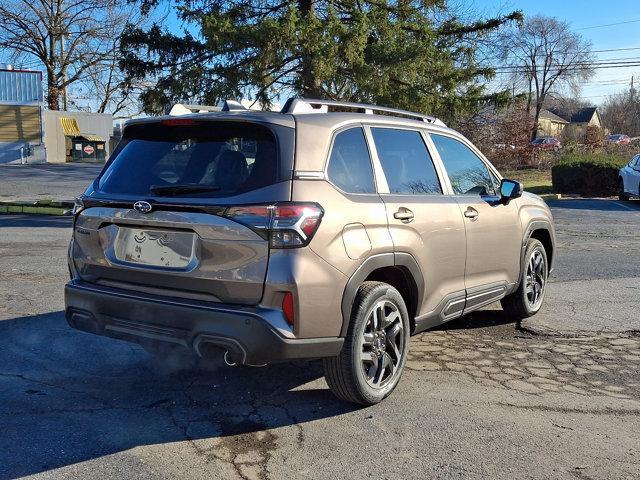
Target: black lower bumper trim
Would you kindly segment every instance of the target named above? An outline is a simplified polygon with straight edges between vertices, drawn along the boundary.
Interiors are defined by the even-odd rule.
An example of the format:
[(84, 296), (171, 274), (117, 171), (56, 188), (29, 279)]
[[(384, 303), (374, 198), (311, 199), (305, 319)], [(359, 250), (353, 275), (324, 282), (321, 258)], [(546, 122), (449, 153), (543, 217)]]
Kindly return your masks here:
[(83, 331), (140, 343), (177, 344), (189, 349), (198, 356), (205, 357), (227, 350), (238, 363), (256, 365), (293, 359), (337, 356), (343, 345), (343, 338), (290, 339), (283, 336), (274, 329), (264, 317), (260, 310), (243, 307), (224, 306), (214, 307), (200, 303), (173, 302), (169, 300), (121, 292), (115, 289), (72, 281), (65, 286), (66, 318), (71, 327)]

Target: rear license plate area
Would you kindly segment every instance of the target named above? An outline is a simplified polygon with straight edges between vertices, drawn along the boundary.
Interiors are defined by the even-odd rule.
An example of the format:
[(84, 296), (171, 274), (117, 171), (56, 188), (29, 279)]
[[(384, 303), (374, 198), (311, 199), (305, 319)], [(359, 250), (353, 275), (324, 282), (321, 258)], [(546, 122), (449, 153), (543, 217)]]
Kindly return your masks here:
[(170, 269), (191, 269), (195, 260), (195, 234), (191, 232), (150, 229), (141, 229), (125, 227), (119, 227), (115, 240), (113, 253), (117, 261), (134, 266)]

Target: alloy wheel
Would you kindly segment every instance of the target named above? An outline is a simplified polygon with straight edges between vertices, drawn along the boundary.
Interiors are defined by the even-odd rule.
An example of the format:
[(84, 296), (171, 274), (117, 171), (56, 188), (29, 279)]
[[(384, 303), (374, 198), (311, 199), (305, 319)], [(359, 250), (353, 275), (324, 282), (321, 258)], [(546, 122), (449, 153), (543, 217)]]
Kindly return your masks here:
[(525, 296), (531, 310), (537, 310), (540, 306), (542, 302), (544, 294), (544, 290), (547, 279), (547, 272), (545, 260), (541, 251), (536, 248), (531, 255), (528, 262), (525, 280)]
[(383, 388), (393, 381), (399, 371), (406, 346), (403, 331), (403, 324), (400, 312), (396, 304), (388, 300), (381, 300), (375, 304), (369, 313), (361, 339), (360, 351), (360, 361), (367, 383), (374, 388)]

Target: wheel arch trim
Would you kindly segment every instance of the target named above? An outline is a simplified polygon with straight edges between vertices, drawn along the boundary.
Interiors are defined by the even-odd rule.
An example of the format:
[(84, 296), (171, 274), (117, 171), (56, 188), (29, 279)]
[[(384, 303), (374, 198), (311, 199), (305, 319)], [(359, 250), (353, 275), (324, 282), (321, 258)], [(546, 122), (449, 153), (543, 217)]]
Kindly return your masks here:
[(425, 290), (425, 284), (422, 272), (416, 260), (411, 254), (403, 252), (392, 252), (373, 255), (367, 258), (363, 262), (348, 280), (343, 292), (341, 305), (342, 317), (342, 327), (339, 336), (344, 337), (347, 333), (354, 301), (359, 288), (368, 276), (376, 270), (386, 267), (403, 267), (407, 269), (414, 281), (417, 288), (417, 297), (416, 301), (418, 310), (420, 308)]
[(550, 221), (537, 219), (530, 222), (526, 228), (521, 251), (520, 266), (520, 276), (517, 278), (521, 279), (524, 266), (524, 256), (526, 252), (526, 247), (534, 232), (540, 230), (545, 230), (548, 234), (550, 238), (552, 251), (547, 253), (547, 256), (550, 257), (549, 262), (549, 273), (553, 271), (553, 266), (556, 260), (556, 256), (555, 235), (553, 226)]

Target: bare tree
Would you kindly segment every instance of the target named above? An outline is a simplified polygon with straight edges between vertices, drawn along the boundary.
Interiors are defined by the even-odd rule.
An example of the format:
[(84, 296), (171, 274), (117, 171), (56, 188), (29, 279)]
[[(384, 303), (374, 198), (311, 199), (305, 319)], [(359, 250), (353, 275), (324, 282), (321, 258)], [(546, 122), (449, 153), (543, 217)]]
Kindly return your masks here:
[[(132, 18), (133, 6), (129, 5), (123, 0), (1, 0), (0, 5), (0, 47), (5, 49), (10, 59), (15, 62), (30, 60), (42, 65), (46, 75), (47, 87), (47, 104), (50, 109), (58, 110), (61, 106), (61, 96), (69, 85), (88, 78), (91, 72), (104, 71), (104, 67), (117, 53), (117, 44), (116, 39)], [(66, 108), (66, 99), (63, 98), (62, 107)]]
[(487, 105), (473, 116), (461, 123), (460, 130), (477, 145), (490, 159), (498, 168), (511, 169), (533, 166), (534, 156), (529, 144), (532, 125), (531, 118), (526, 109), (526, 99), (518, 98), (509, 105), (499, 108), (491, 104)]
[[(119, 52), (120, 32), (114, 32), (109, 49), (100, 62), (88, 68), (83, 76), (74, 87), (72, 97), (74, 106), (81, 110), (87, 110), (99, 113), (110, 113), (116, 118), (125, 118), (138, 115), (142, 112), (139, 96), (147, 85), (137, 82), (132, 82), (126, 79), (124, 72), (118, 67), (121, 56)], [(133, 17), (129, 19), (129, 23), (141, 24), (131, 12)], [(119, 31), (122, 26), (118, 26)]]
[(640, 95), (634, 87), (624, 92), (609, 96), (605, 101), (602, 110), (603, 125), (613, 133), (621, 133), (629, 135), (633, 137), (640, 136)]
[(503, 57), (510, 65), (504, 69), (512, 74), (514, 81), (524, 81), (527, 89), (527, 109), (530, 114), (533, 110), (533, 125), (531, 135), (531, 139), (536, 138), (540, 113), (550, 92), (567, 88), (578, 91), (581, 83), (593, 76), (593, 55), (591, 51), (591, 43), (578, 34), (571, 31), (568, 23), (549, 17), (535, 16), (526, 20), (523, 24), (509, 32), (502, 39)]

